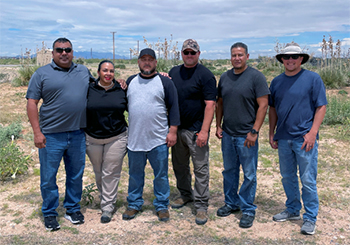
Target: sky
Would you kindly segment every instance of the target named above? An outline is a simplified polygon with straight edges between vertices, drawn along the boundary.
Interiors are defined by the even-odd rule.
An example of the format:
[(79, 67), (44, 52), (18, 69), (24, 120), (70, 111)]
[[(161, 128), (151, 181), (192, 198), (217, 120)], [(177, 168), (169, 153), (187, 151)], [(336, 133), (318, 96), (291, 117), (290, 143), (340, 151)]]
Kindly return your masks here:
[(159, 39), (163, 44), (165, 39), (180, 50), (185, 39), (192, 38), (198, 41), (201, 52), (200, 57), (204, 59), (230, 59), (230, 46), (236, 42), (242, 42), (248, 45), (248, 50), (250, 57), (267, 56), (271, 57), (276, 55), (275, 47), (277, 43), (284, 44), (294, 41), (310, 54), (321, 57), (321, 45), (324, 35), (327, 42), (331, 36), (335, 44), (340, 39), (343, 53), (347, 53), (350, 47), (350, 0), (193, 0), (102, 0), (94, 1), (86, 0), (82, 1), (68, 0), (0, 0), (0, 56), (17, 56), (29, 49), (33, 55), (37, 48), (42, 48), (43, 44), (48, 48), (52, 48), (52, 44), (58, 37), (66, 37), (72, 42), (74, 51), (105, 52), (113, 53), (113, 36), (111, 32), (115, 32), (115, 54), (130, 58), (130, 49), (136, 49), (138, 41), (140, 50), (146, 47), (143, 41), (144, 36), (150, 44), (156, 44)]

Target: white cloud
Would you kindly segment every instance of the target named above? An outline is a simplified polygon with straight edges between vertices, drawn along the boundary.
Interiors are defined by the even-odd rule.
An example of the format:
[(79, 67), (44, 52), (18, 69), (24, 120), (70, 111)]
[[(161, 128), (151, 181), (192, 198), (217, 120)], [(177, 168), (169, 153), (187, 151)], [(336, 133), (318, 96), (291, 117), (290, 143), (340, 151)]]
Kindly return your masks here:
[(134, 48), (139, 39), (140, 48), (144, 47), (142, 36), (144, 36), (151, 42), (157, 42), (158, 38), (170, 40), (170, 34), (173, 34), (173, 41), (179, 41), (179, 48), (184, 40), (188, 38), (196, 38), (203, 50), (202, 55), (210, 58), (223, 57), (226, 52), (229, 58), (229, 48), (236, 41), (245, 41), (254, 54), (274, 55), (273, 42), (277, 38), (283, 42), (295, 41), (311, 48), (317, 48), (316, 44), (322, 41), (322, 36), (331, 33), (338, 39), (342, 40), (342, 46), (349, 46), (349, 14), (350, 2), (346, 0), (335, 0), (331, 2), (322, 0), (287, 0), (283, 1), (271, 0), (252, 1), (212, 0), (199, 1), (169, 0), (128, 1), (124, 0), (112, 1), (108, 0), (93, 1), (87, 0), (83, 1), (23, 0), (17, 0), (15, 5), (11, 2), (1, 2), (1, 30), (0, 55), (18, 54), (21, 47), (33, 47), (44, 41), (50, 45), (57, 37), (65, 36), (72, 40), (74, 45), (82, 50), (108, 51), (112, 50), (112, 31), (116, 31), (116, 51), (129, 58), (129, 48)]

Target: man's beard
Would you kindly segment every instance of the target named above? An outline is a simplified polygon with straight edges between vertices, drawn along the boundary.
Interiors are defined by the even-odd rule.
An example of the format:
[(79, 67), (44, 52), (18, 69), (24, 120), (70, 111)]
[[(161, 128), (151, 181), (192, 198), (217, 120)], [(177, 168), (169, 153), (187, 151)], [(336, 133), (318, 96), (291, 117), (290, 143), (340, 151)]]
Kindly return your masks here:
[(154, 73), (156, 69), (155, 68), (149, 71), (146, 71), (140, 68), (141, 73), (144, 75), (150, 75)]

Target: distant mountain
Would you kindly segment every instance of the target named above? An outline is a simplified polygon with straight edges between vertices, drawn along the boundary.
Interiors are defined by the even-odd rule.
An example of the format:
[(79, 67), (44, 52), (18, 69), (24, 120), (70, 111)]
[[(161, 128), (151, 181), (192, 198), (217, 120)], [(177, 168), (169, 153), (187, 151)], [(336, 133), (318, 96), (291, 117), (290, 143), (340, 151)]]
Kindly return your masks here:
[[(74, 56), (77, 58), (83, 58), (88, 59), (92, 58), (101, 59), (105, 58), (106, 59), (113, 59), (113, 53), (103, 52), (92, 52), (92, 54), (88, 51), (74, 51)], [(115, 54), (115, 59), (128, 59), (128, 57)]]

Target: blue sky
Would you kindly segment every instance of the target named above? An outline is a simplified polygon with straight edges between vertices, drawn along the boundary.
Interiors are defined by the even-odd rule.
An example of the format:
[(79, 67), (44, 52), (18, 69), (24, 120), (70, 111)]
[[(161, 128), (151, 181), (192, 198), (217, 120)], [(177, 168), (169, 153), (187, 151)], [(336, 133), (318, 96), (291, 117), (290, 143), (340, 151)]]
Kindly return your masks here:
[(251, 58), (276, 55), (274, 49), (277, 39), (281, 44), (294, 41), (314, 55), (321, 56), (320, 47), (324, 34), (327, 41), (330, 34), (335, 42), (339, 39), (342, 43), (343, 53), (347, 52), (350, 47), (350, 0), (199, 0), (127, 0), (103, 0), (95, 1), (85, 0), (79, 1), (69, 0), (0, 0), (0, 56), (13, 56), (18, 55), (27, 48), (35, 51), (37, 47), (41, 48), (43, 41), (50, 49), (54, 40), (60, 37), (66, 37), (71, 40), (75, 51), (113, 52), (112, 31), (116, 32), (115, 37), (115, 52), (119, 55), (130, 56), (129, 48), (136, 48), (139, 39), (141, 49), (146, 47), (143, 41), (143, 35), (151, 43), (156, 43), (159, 38), (170, 40), (172, 35), (172, 44), (178, 43), (177, 47), (180, 49), (184, 40), (190, 38), (197, 39), (201, 49), (201, 58), (213, 59), (226, 58), (230, 56), (229, 49), (232, 44), (239, 41), (247, 43)]

